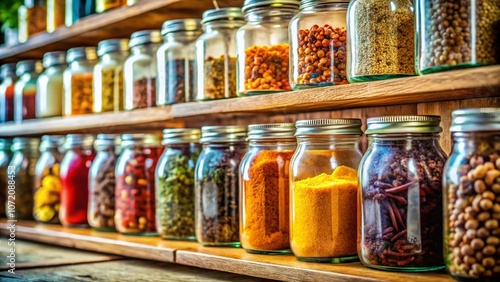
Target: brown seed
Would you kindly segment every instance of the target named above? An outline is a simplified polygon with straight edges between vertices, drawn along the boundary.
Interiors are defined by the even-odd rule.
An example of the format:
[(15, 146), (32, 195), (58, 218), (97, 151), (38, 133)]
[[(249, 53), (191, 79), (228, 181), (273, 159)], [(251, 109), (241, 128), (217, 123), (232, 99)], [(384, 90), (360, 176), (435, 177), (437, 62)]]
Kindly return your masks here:
[(489, 219), (490, 217), (490, 213), (488, 212), (484, 212), (480, 213), (477, 217), (477, 219), (481, 222), (483, 222)]
[(477, 230), (477, 237), (481, 238), (485, 238), (489, 236), (490, 234), (490, 233), (486, 228), (482, 227), (481, 228)]
[(488, 267), (490, 267), (495, 265), (495, 261), (494, 258), (490, 257), (486, 258), (485, 257), (482, 261), (483, 266)]
[(463, 260), (466, 264), (470, 265), (474, 265), (472, 264), (476, 263), (476, 259), (474, 257), (468, 256), (464, 256)]
[(472, 240), (472, 239), (476, 238), (476, 232), (478, 232), (474, 229), (469, 229), (468, 231), (467, 229), (465, 236), (470, 239)]
[(489, 210), (493, 207), (493, 203), (492, 200), (488, 199), (482, 199), (479, 204), (482, 209), (485, 210)]
[(472, 270), (477, 273), (480, 274), (484, 273), (485, 269), (483, 266), (477, 263), (476, 263), (472, 265)]
[(500, 244), (500, 239), (497, 237), (496, 237), (491, 236), (486, 239), (486, 243), (489, 245), (491, 245), (495, 246)]
[(476, 238), (471, 241), (471, 246), (474, 250), (478, 250), (484, 247), (484, 241), (478, 238)]
[(486, 270), (483, 275), (486, 277), (490, 277), (493, 276), (493, 272), (490, 270)]
[(483, 165), (478, 165), (473, 171), (473, 172), (475, 179), (484, 178), (487, 172), (487, 168)]
[(490, 230), (492, 230), (498, 228), (498, 220), (492, 219), (485, 221), (485, 227)]
[(471, 219), (469, 220), (467, 220), (465, 224), (465, 228), (468, 229), (477, 229), (479, 225), (479, 222), (477, 220)]
[(500, 159), (499, 157), (496, 161), (496, 168), (499, 169), (500, 169)]
[(486, 246), (482, 251), (482, 253), (486, 256), (493, 256), (496, 252), (497, 251), (495, 247), (488, 245), (490, 246)]
[(492, 187), (493, 192), (498, 193), (500, 193), (500, 184), (493, 184)]
[(500, 175), (500, 170), (491, 170), (486, 173), (485, 182), (488, 185), (492, 185), (495, 181)]
[(486, 199), (495, 200), (496, 197), (494, 193), (490, 191), (486, 191), (482, 193), (482, 197)]
[(474, 252), (472, 248), (468, 245), (463, 245), (461, 248), (461, 254), (464, 256), (469, 256), (473, 255)]
[(481, 179), (477, 179), (479, 180), (474, 181), (474, 188), (476, 192), (476, 193), (480, 194), (486, 191), (486, 186), (483, 180)]
[(481, 261), (483, 258), (483, 254), (480, 252), (476, 252), (475, 256), (476, 260)]
[(454, 207), (456, 207), (454, 208), (460, 211), (463, 211), (467, 206), (468, 204), (466, 199), (458, 199), (455, 203)]
[(493, 269), (493, 273), (500, 273), (500, 265), (496, 265)]

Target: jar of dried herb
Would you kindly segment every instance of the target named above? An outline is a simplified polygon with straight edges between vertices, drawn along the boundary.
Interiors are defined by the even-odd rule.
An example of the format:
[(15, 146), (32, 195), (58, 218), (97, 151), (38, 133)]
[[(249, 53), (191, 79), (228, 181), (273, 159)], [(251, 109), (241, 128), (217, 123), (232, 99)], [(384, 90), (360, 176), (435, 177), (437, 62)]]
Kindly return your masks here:
[(16, 72), (19, 77), (14, 86), (14, 121), (19, 122), (29, 119), (36, 119), (36, 107), (37, 81), (38, 77), (43, 70), (43, 67), (41, 61), (35, 60), (25, 60), (17, 63)]
[(44, 54), (43, 63), (45, 69), (43, 73), (41, 73), (37, 80), (36, 111), (36, 118), (61, 116), (63, 109), (63, 73), (65, 68), (67, 67), (66, 62), (66, 52), (62, 51), (56, 51), (54, 52), (49, 52)]
[(240, 166), (241, 193), (240, 198), (240, 236), (242, 247), (247, 251), (251, 253), (278, 254), (290, 253), (289, 220), (289, 168), (291, 159), (296, 147), (295, 128), (294, 123), (279, 123), (277, 124), (263, 124), (249, 125), (248, 134), (249, 148), (242, 160)]
[[(8, 167), (12, 157), (11, 146), (11, 141), (8, 139), (0, 139), (0, 204), (7, 203), (7, 207), (8, 205), (8, 200), (14, 200), (13, 197), (8, 198), (8, 186), (12, 184), (12, 180), (8, 178)], [(0, 216), (5, 218), (6, 214), (6, 209), (4, 209), (5, 205), (4, 207), (0, 208)]]

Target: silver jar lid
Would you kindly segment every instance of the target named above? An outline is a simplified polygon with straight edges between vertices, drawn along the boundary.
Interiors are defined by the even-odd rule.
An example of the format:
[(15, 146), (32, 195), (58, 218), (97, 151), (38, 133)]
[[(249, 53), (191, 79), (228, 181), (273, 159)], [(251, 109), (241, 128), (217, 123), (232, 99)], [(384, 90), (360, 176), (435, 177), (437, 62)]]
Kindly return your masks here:
[(283, 8), (287, 7), (288, 8), (296, 8), (298, 9), (300, 2), (300, 0), (245, 0), (244, 3), (242, 10), (243, 13), (247, 13), (250, 10), (260, 7), (264, 7)]
[(300, 137), (300, 136), (315, 135), (363, 135), (361, 128), (362, 123), (360, 119), (344, 119), (322, 119), (304, 120), (300, 120), (295, 123), (296, 129), (295, 136)]
[(300, 9), (308, 8), (314, 6), (323, 4), (336, 3), (346, 3), (346, 4), (350, 2), (350, 0), (301, 0), (300, 5)]
[(150, 133), (136, 133), (132, 134), (123, 134), (121, 137), (121, 145), (122, 147), (126, 147), (135, 145), (139, 145), (153, 147), (159, 147), (160, 145), (160, 141), (158, 135)]
[(120, 135), (118, 134), (98, 134), (94, 142), (94, 147), (96, 150), (103, 149), (111, 147), (116, 147), (120, 145), (121, 141)]
[(125, 52), (129, 50), (129, 39), (125, 38), (118, 38), (116, 39), (111, 39), (100, 41), (98, 44), (97, 50), (97, 54), (98, 56), (102, 56), (107, 53), (120, 51), (118, 52)]
[(45, 150), (52, 149), (56, 149), (60, 148), (61, 145), (63, 145), (65, 139), (64, 136), (58, 135), (44, 135), (40, 144), (40, 149), (39, 147), (40, 152), (47, 151)]
[(152, 43), (160, 43), (162, 42), (162, 38), (159, 30), (141, 30), (143, 31), (138, 31), (133, 33), (129, 42), (129, 47), (131, 48), (140, 45)]
[(10, 63), (6, 64), (3, 64), (0, 68), (0, 77), (4, 78), (5, 76), (14, 75), (16, 74), (16, 64), (14, 63)]
[(41, 61), (39, 60), (25, 60), (18, 62), (16, 66), (16, 72), (17, 76), (21, 76), (23, 74), (27, 72), (33, 72), (40, 73), (43, 71), (43, 67)]
[(54, 51), (52, 52), (48, 52), (44, 54), (43, 59), (43, 67), (46, 68), (57, 65), (62, 65), (66, 64), (66, 52), (64, 51)]
[(254, 140), (275, 139), (295, 139), (294, 135), (296, 128), (294, 123), (275, 123), (271, 124), (253, 124), (248, 126), (248, 140)]
[(0, 150), (10, 150), (10, 149), (12, 145), (12, 143), (10, 139), (6, 139), (0, 138)]
[(244, 126), (204, 126), (201, 128), (202, 136), (199, 143), (226, 142), (245, 142), (246, 137), (247, 133), (247, 128)]
[(450, 130), (452, 132), (467, 132), (490, 131), (500, 131), (500, 108), (473, 108), (471, 109), (464, 109), (456, 110), (452, 112), (452, 124)]
[(163, 136), (162, 145), (174, 144), (185, 143), (198, 143), (201, 136), (201, 132), (200, 129), (192, 128), (171, 128), (163, 130)]
[(83, 59), (88, 60), (93, 60), (97, 59), (96, 47), (74, 47), (76, 48), (72, 48), (67, 51), (66, 59), (68, 63), (70, 63), (74, 61)]
[(181, 19), (165, 21), (162, 26), (161, 33), (162, 37), (168, 33), (180, 31), (200, 31), (201, 33), (201, 20), (199, 19), (188, 18), (186, 19)]
[(13, 139), (13, 144), (11, 147), (11, 151), (16, 151), (20, 150), (27, 149), (29, 148), (30, 150), (37, 151), (39, 147), (40, 141), (38, 138), (33, 138), (19, 137)]
[(412, 133), (438, 133), (442, 131), (440, 124), (441, 118), (438, 116), (412, 115), (404, 115), (400, 116), (388, 116), (368, 118), (367, 121), (367, 130), (364, 132), (368, 135), (375, 134), (389, 134)]
[(78, 146), (82, 146), (88, 148), (88, 147), (92, 147), (92, 145), (94, 141), (94, 136), (90, 135), (78, 134), (68, 134), (65, 139), (64, 146), (65, 149), (70, 149)]
[(205, 24), (209, 22), (220, 20), (224, 20), (243, 21), (244, 19), (243, 13), (241, 9), (242, 8), (234, 7), (230, 7), (228, 8), (224, 8), (208, 10), (204, 12), (202, 17), (201, 24)]

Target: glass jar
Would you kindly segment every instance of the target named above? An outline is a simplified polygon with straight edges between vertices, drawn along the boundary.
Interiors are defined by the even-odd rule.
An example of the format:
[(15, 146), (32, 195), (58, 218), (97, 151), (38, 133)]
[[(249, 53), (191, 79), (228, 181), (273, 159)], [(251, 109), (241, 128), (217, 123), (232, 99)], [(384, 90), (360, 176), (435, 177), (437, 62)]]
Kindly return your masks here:
[(125, 90), (124, 107), (127, 110), (152, 107), (156, 106), (156, 83), (157, 69), (155, 56), (162, 40), (159, 30), (145, 30), (134, 32), (131, 37), (129, 44), (132, 55), (127, 58), (125, 62), (124, 69)]
[(249, 147), (240, 164), (240, 214), (240, 238), (243, 249), (251, 253), (277, 254), (290, 253), (289, 220), (290, 199), (289, 192), (289, 168), (291, 159), (296, 147), (295, 126), (292, 122), (273, 124), (249, 125), (248, 139)]
[(347, 61), (348, 79), (350, 83), (379, 80), (415, 75), (414, 66), (414, 12), (412, 0), (355, 0), (350, 2), (348, 12), (347, 23), (349, 27), (348, 36)]
[[(13, 195), (14, 191), (8, 193), (8, 186), (12, 184), (12, 180), (9, 185), (9, 180), (7, 172), (9, 164), (11, 160), (12, 156), (11, 149), (10, 151), (11, 144), (10, 140), (4, 139), (0, 139), (0, 203), (6, 203), (6, 206), (8, 206), (8, 201), (16, 200), (11, 197), (6, 197), (9, 195)], [(6, 217), (6, 209), (0, 207), (0, 217)]]
[(42, 32), (46, 30), (46, 5), (45, 0), (24, 0), (24, 5), (20, 6), (18, 10), (18, 20), (19, 22), (18, 27), (19, 31), (18, 35), (20, 44), (26, 42), (29, 38), (35, 34)]
[(366, 266), (384, 270), (414, 272), (435, 270), (443, 268), (442, 243), (442, 174), (444, 164), (447, 158), (439, 144), (440, 116), (387, 116), (367, 119), (367, 131), (369, 146), (360, 165), (359, 177), (361, 186), (358, 243), (358, 252), (361, 262)]
[(296, 134), (298, 146), (290, 162), (290, 221), (290, 241), (291, 249), (299, 261), (340, 263), (357, 260), (356, 249), (356, 239), (357, 193), (358, 189), (357, 168), (362, 156), (359, 146), (359, 141), (362, 134), (360, 119), (318, 119), (316, 120), (301, 120), (296, 122)]
[(115, 176), (116, 180), (115, 203), (115, 226), (117, 231), (123, 234), (136, 235), (156, 235), (155, 216), (155, 171), (158, 159), (162, 152), (159, 139), (155, 134), (123, 134), (121, 145), (123, 150), (117, 161)]
[(93, 70), (94, 74), (93, 81), (93, 112), (102, 112), (119, 111), (123, 110), (123, 65), (126, 58), (129, 54), (128, 39), (110, 39), (99, 42), (98, 46), (97, 53), (100, 58), (99, 62), (95, 66)]
[(59, 150), (64, 140), (63, 136), (50, 136), (46, 135), (42, 137), (39, 149), (41, 153), (40, 157), (35, 167), (34, 205), (33, 212), (33, 217), (37, 222), (46, 223), (59, 223), (59, 219), (60, 199), (62, 187), (61, 181), (59, 176), (60, 172), (60, 164), (62, 159), (62, 155)]
[(0, 123), (14, 120), (14, 86), (18, 78), (16, 75), (16, 64), (11, 63), (9, 64), (5, 64), (0, 67), (0, 77), (2, 77), (2, 81), (0, 84)]
[(163, 239), (186, 240), (196, 240), (195, 234), (194, 171), (197, 160), (201, 150), (201, 146), (199, 143), (200, 133), (199, 129), (165, 129), (163, 132), (163, 139), (164, 151), (158, 162), (155, 179), (156, 183), (156, 224), (158, 233)]
[(452, 122), (451, 129), (454, 145), (451, 156), (445, 166), (443, 183), (445, 191), (444, 204), (444, 255), (447, 271), (458, 281), (499, 281), (500, 255), (498, 251), (500, 242), (500, 230), (499, 226), (500, 216), (500, 108), (482, 108), (457, 110), (452, 113)]
[(66, 0), (46, 0), (46, 5), (47, 9), (46, 11), (47, 16), (46, 23), (47, 23), (46, 28), (46, 32), (50, 33), (54, 32), (58, 27), (64, 26), (65, 22), (65, 4)]
[(62, 51), (57, 51), (55, 52), (49, 52), (44, 54), (43, 65), (45, 69), (43, 73), (40, 74), (37, 81), (36, 110), (36, 118), (62, 116), (63, 100), (63, 73), (66, 66), (66, 53)]
[(158, 95), (156, 105), (162, 105), (194, 101), (195, 89), (194, 78), (195, 65), (194, 61), (195, 53), (195, 40), (202, 34), (200, 20), (196, 19), (183, 19), (181, 20), (171, 20), (164, 23), (161, 32), (164, 38), (164, 42), (158, 50), (157, 55), (158, 78), (157, 82)]
[(126, 0), (96, 0), (96, 11), (97, 13), (101, 13), (112, 9), (121, 7), (126, 6)]
[(197, 241), (204, 246), (219, 246), (240, 247), (239, 230), (239, 182), (238, 175), (240, 162), (246, 151), (246, 128), (241, 126), (203, 126), (202, 131), (202, 137), (199, 142), (204, 145), (195, 168), (195, 229)]
[(290, 22), (289, 28), (291, 45), (291, 59), (290, 82), (294, 90), (315, 87), (342, 84), (348, 84), (346, 65), (347, 65), (346, 46), (347, 37), (346, 24), (347, 11), (349, 0), (301, 0), (300, 11)]
[(243, 9), (247, 23), (237, 31), (236, 42), (238, 56), (237, 71), (237, 87), (239, 96), (258, 94), (262, 94), (292, 90), (289, 81), (289, 47), (288, 26), (291, 18), (298, 13), (299, 0), (246, 0), (244, 4)]
[(96, 11), (96, 0), (66, 0), (65, 7), (65, 25), (69, 27), (79, 21), (83, 18), (90, 15), (94, 14)]
[(203, 26), (204, 34), (199, 37), (196, 42), (196, 61), (197, 91), (196, 100), (200, 101), (236, 97), (236, 63), (237, 59), (236, 38), (236, 33), (239, 28), (245, 24), (243, 14), (240, 8), (221, 8), (212, 10), (205, 11), (201, 22)]
[(87, 136), (80, 134), (68, 134), (63, 147), (67, 150), (61, 163), (60, 170), (60, 177), (62, 185), (59, 218), (63, 226), (83, 227), (87, 227), (88, 195), (88, 189), (89, 169), (95, 156), (92, 145), (93, 143), (93, 136)]
[(92, 113), (93, 99), (93, 91), (92, 87), (93, 79), (93, 68), (97, 61), (96, 47), (76, 47), (68, 50), (66, 58), (68, 65), (63, 74), (64, 99), (63, 114), (65, 116), (79, 115)]
[(36, 96), (37, 88), (36, 90), (38, 76), (43, 71), (42, 63), (37, 60), (26, 60), (18, 62), (17, 65), (16, 72), (19, 77), (14, 86), (14, 121), (19, 122), (23, 120), (32, 119), (36, 118)]

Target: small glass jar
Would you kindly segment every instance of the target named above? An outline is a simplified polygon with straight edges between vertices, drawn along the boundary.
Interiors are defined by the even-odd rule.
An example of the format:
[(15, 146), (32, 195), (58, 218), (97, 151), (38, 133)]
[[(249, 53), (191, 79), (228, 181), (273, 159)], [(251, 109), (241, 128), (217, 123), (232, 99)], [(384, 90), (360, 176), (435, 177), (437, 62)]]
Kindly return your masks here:
[(18, 20), (19, 38), (19, 42), (22, 43), (26, 42), (30, 37), (38, 33), (42, 32), (46, 30), (46, 5), (45, 0), (24, 0), (24, 5), (20, 6), (18, 10)]
[(97, 53), (100, 58), (99, 62), (95, 66), (93, 70), (94, 74), (93, 79), (93, 109), (94, 113), (103, 112), (119, 111), (123, 110), (123, 65), (125, 60), (129, 54), (128, 39), (110, 39), (99, 42), (98, 46)]
[(65, 4), (66, 0), (46, 0), (46, 5), (47, 9), (46, 12), (47, 16), (46, 23), (47, 23), (46, 28), (46, 32), (50, 33), (54, 32), (58, 27), (64, 26), (65, 22)]
[(237, 82), (238, 96), (261, 94), (292, 90), (289, 81), (289, 47), (288, 26), (290, 21), (298, 12), (299, 0), (246, 0), (242, 9), (245, 14), (246, 24), (238, 30), (236, 37), (238, 58), (237, 69)]
[(87, 16), (94, 14), (96, 11), (96, 0), (66, 0), (65, 7), (65, 25), (69, 27), (82, 19)]
[(101, 13), (112, 9), (121, 7), (126, 6), (126, 0), (96, 0), (96, 11), (97, 13)]
[[(11, 149), (10, 151), (11, 144), (10, 140), (6, 139), (0, 139), (0, 203), (7, 203), (8, 207), (8, 201), (16, 200), (11, 197), (7, 197), (8, 195), (12, 195), (16, 192), (11, 189), (8, 190), (8, 185), (12, 185), (12, 181), (13, 180), (9, 179), (7, 173), (9, 164), (11, 160), (12, 156)], [(6, 209), (0, 207), (0, 217), (6, 217)], [(10, 180), (10, 184), (9, 181)]]
[(65, 116), (79, 115), (92, 113), (93, 99), (93, 91), (92, 87), (93, 79), (93, 68), (97, 61), (96, 47), (76, 47), (68, 50), (66, 58), (68, 65), (63, 74), (64, 99), (63, 114)]
[(36, 116), (37, 118), (62, 116), (63, 100), (63, 73), (66, 66), (66, 53), (62, 51), (57, 51), (55, 52), (49, 52), (44, 54), (43, 65), (45, 69), (38, 78), (37, 82), (36, 109)]
[(452, 124), (450, 129), (454, 143), (452, 153), (445, 166), (443, 183), (445, 191), (444, 204), (444, 256), (447, 270), (456, 281), (482, 281), (491, 282), (500, 280), (500, 262), (499, 258), (500, 230), (499, 226), (500, 216), (500, 108), (482, 108), (457, 110), (452, 113)]
[(296, 148), (295, 127), (294, 123), (280, 123), (274, 124), (248, 125), (248, 135), (249, 147), (240, 164), (240, 225), (240, 236), (242, 247), (250, 253), (281, 254), (290, 253), (289, 220), (290, 201), (289, 174), (290, 161)]
[(340, 263), (357, 260), (356, 249), (356, 241), (357, 227), (355, 223), (357, 215), (357, 193), (358, 189), (357, 168), (362, 156), (359, 146), (359, 141), (362, 134), (360, 119), (319, 119), (317, 120), (301, 120), (296, 122), (297, 149), (292, 157), (290, 165), (290, 241), (291, 249), (299, 261)]
[(443, 168), (447, 158), (439, 144), (440, 116), (386, 116), (367, 119), (367, 132), (369, 144), (360, 166), (359, 176), (360, 182), (360, 205), (358, 243), (358, 252), (361, 262), (366, 266), (384, 270), (413, 272), (443, 269), (442, 192), (442, 178)]
[(199, 129), (187, 129), (165, 129), (163, 132), (163, 139), (164, 151), (158, 162), (155, 179), (156, 183), (156, 224), (158, 233), (163, 239), (184, 240), (196, 240), (195, 233), (195, 220), (194, 171), (197, 160), (201, 150), (201, 146), (199, 143), (200, 133)]
[(158, 78), (157, 83), (158, 95), (156, 105), (164, 105), (194, 101), (194, 96), (196, 92), (194, 72), (195, 70), (195, 40), (202, 34), (200, 20), (196, 19), (184, 19), (180, 20), (169, 20), (164, 23), (161, 32), (164, 38), (164, 42), (158, 50), (157, 55)]
[(16, 82), (18, 78), (16, 75), (16, 64), (11, 63), (9, 64), (5, 64), (0, 67), (0, 77), (2, 77), (2, 81), (0, 84), (0, 123), (2, 123), (14, 120), (14, 87)]
[(246, 128), (241, 126), (203, 126), (202, 131), (202, 137), (199, 142), (204, 146), (198, 159), (195, 170), (195, 229), (197, 241), (204, 246), (219, 246), (240, 247), (239, 230), (239, 164), (246, 151)]
[(37, 81), (39, 74), (43, 71), (42, 63), (37, 60), (26, 60), (17, 63), (16, 72), (19, 77), (14, 86), (14, 121), (19, 122), (23, 120), (32, 119), (36, 118), (36, 103)]
[(144, 30), (142, 31), (134, 32), (131, 37), (129, 44), (132, 54), (125, 60), (124, 71), (125, 88), (124, 109), (131, 110), (141, 108), (156, 107), (156, 79), (157, 75), (156, 56), (157, 51), (162, 41), (162, 38), (159, 30)]
[(59, 219), (60, 199), (62, 187), (61, 181), (59, 176), (60, 172), (60, 164), (62, 159), (62, 155), (59, 150), (64, 140), (63, 136), (52, 136), (44, 135), (42, 139), (39, 150), (41, 153), (40, 157), (35, 167), (34, 205), (33, 210), (33, 217), (37, 222), (46, 223), (59, 223)]
[(349, 45), (347, 49), (347, 61), (348, 79), (350, 83), (387, 79), (415, 75), (414, 66), (414, 12), (412, 0), (355, 0), (350, 2), (348, 11), (347, 24), (349, 28), (347, 41)]
[(159, 139), (155, 134), (123, 134), (121, 145), (123, 150), (117, 161), (115, 176), (116, 180), (115, 201), (115, 226), (117, 231), (123, 234), (134, 235), (156, 235), (155, 216), (155, 171), (158, 159), (162, 152)]
[(61, 163), (60, 170), (60, 177), (62, 185), (59, 218), (63, 226), (82, 227), (87, 227), (88, 199), (88, 181), (89, 169), (95, 156), (93, 148), (93, 136), (88, 136), (80, 134), (68, 134), (63, 147), (67, 150)]
[(291, 45), (291, 59), (290, 82), (294, 90), (315, 87), (342, 84), (348, 84), (346, 66), (347, 66), (346, 43), (347, 39), (346, 20), (349, 0), (301, 0), (300, 11), (290, 22), (289, 28)]
[(236, 33), (239, 28), (245, 24), (243, 14), (240, 8), (221, 8), (212, 10), (205, 11), (201, 22), (203, 26), (204, 34), (199, 37), (196, 42), (196, 61), (197, 91), (196, 100), (200, 101), (236, 97), (236, 63), (237, 59), (236, 40)]

